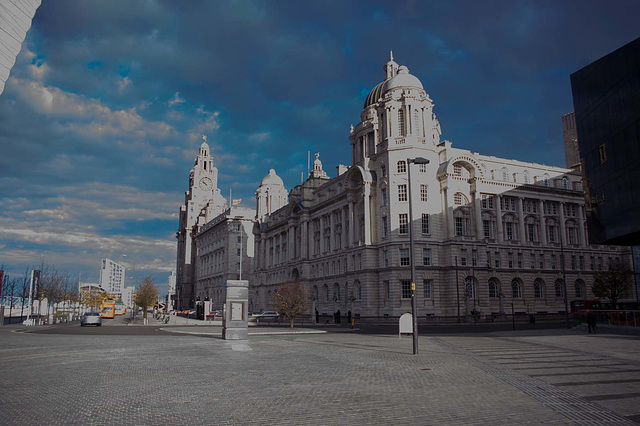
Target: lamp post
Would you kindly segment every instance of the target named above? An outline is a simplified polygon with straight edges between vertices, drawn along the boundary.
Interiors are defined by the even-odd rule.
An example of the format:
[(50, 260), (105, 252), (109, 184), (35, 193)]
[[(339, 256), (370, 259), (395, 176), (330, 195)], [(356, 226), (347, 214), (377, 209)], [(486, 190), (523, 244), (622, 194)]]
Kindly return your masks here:
[(428, 164), (429, 160), (421, 157), (417, 157), (412, 159), (407, 158), (408, 186), (407, 200), (409, 205), (409, 216), (408, 220), (410, 243), (410, 256), (411, 278), (411, 290), (412, 310), (413, 332), (412, 334), (413, 338), (413, 354), (418, 354), (418, 340), (417, 317), (417, 305), (415, 287), (415, 267), (414, 250), (413, 227), (413, 223), (411, 191), (411, 178), (410, 176), (411, 164)]

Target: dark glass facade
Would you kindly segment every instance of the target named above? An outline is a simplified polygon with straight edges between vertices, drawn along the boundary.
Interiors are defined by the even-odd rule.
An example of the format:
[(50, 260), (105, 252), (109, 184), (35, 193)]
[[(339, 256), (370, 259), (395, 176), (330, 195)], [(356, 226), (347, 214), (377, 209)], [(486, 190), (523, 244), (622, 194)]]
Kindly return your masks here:
[(587, 219), (590, 243), (595, 244), (640, 245), (640, 37), (630, 43), (594, 62), (571, 75), (571, 79), (580, 157), (585, 184)]

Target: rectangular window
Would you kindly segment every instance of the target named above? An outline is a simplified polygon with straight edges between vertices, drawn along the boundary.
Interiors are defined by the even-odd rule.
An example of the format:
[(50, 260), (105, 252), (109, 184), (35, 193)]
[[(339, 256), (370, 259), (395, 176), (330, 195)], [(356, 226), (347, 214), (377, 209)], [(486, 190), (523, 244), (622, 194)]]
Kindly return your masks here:
[(496, 268), (500, 268), (500, 253), (501, 252), (497, 251), (495, 253), (495, 266)]
[(403, 299), (410, 299), (411, 297), (411, 281), (409, 280), (401, 280), (401, 284), (402, 296)]
[(523, 255), (522, 253), (518, 253), (517, 256), (518, 268), (521, 269), (523, 268)]
[(385, 267), (388, 267), (389, 265), (389, 261), (388, 250), (384, 250), (383, 252), (384, 258), (384, 263)]
[(487, 196), (483, 194), (481, 197), (481, 205), (483, 209), (487, 209), (488, 204), (487, 203)]
[(387, 165), (383, 164), (381, 166), (381, 174), (383, 178), (386, 177), (386, 166)]
[(535, 225), (533, 224), (529, 224), (527, 225), (528, 229), (528, 241), (530, 242), (534, 242), (535, 240)]
[(494, 198), (493, 196), (489, 196), (488, 199), (488, 208), (490, 209), (494, 209)]
[(422, 214), (422, 221), (421, 225), (422, 229), (422, 234), (429, 234), (429, 214)]
[(584, 256), (580, 255), (579, 258), (580, 270), (585, 270), (585, 260)]
[(557, 255), (553, 254), (551, 256), (551, 261), (552, 269), (555, 270), (557, 265), (556, 264), (556, 256)]
[(386, 188), (382, 188), (381, 191), (381, 202), (382, 206), (386, 206), (387, 204), (387, 190)]
[(607, 161), (606, 144), (604, 143), (598, 147), (599, 158), (601, 164)]
[(386, 237), (388, 236), (388, 218), (385, 216), (384, 215), (382, 219), (383, 221), (383, 236)]
[(242, 236), (238, 236), (237, 238), (237, 242), (240, 243), (242, 242)]
[(539, 267), (541, 270), (544, 269), (544, 254), (540, 254), (539, 257)]
[(398, 201), (403, 202), (403, 201), (407, 201), (407, 185), (405, 184), (402, 184), (398, 185)]
[(424, 202), (428, 201), (428, 186), (424, 184), (421, 184), (420, 187), (420, 195), (421, 201), (425, 201)]
[(487, 268), (491, 268), (491, 253), (490, 251), (486, 251), (486, 262)]
[(462, 236), (463, 234), (463, 219), (459, 217), (456, 217), (455, 220), (455, 232), (456, 236)]
[(603, 270), (603, 258), (599, 256), (598, 259), (598, 270), (601, 271)]
[(576, 232), (576, 228), (568, 228), (569, 240), (569, 244), (575, 244), (577, 243)]
[(553, 226), (549, 226), (548, 231), (549, 229), (549, 242), (551, 243), (555, 243), (555, 227)]
[(506, 224), (505, 222), (506, 234), (506, 239), (509, 240), (513, 240), (513, 225), (511, 222), (507, 222)]
[(431, 299), (432, 297), (432, 284), (433, 282), (434, 281), (425, 279), (424, 281), (423, 279), (424, 297), (426, 299)]
[(419, 172), (422, 173), (426, 173), (427, 169), (426, 164), (419, 164)]
[(590, 270), (595, 270), (595, 258), (594, 256), (590, 256)]
[(513, 268), (513, 253), (508, 253), (508, 268)]
[(467, 265), (467, 250), (465, 249), (461, 249), (460, 252), (460, 259), (462, 267)]
[(423, 248), (423, 266), (431, 266), (432, 262), (431, 261), (431, 249), (429, 248)]
[(487, 238), (491, 238), (491, 224), (489, 220), (483, 220), (483, 225), (484, 237)]
[(410, 264), (410, 255), (408, 247), (407, 249), (400, 249), (400, 266), (409, 266)]
[(577, 268), (577, 260), (575, 255), (571, 255), (571, 264), (572, 270), (576, 270)]
[(535, 269), (536, 262), (536, 258), (535, 253), (531, 253), (530, 258), (530, 267), (531, 269)]
[(399, 234), (408, 234), (408, 215), (406, 214), (399, 214)]
[(472, 266), (478, 266), (478, 254), (477, 250), (473, 249), (472, 252)]

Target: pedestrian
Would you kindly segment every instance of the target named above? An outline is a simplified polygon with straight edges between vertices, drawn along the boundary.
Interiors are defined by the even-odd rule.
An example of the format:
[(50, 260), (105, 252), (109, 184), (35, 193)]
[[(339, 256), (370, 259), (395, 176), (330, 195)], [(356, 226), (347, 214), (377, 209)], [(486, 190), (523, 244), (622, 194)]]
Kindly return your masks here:
[(352, 324), (351, 323), (352, 314), (350, 310), (349, 310), (347, 314), (348, 324)]
[(340, 324), (341, 320), (341, 312), (339, 308), (336, 313), (337, 321), (338, 324)]
[(597, 325), (596, 324), (596, 320), (595, 316), (592, 312), (588, 312), (587, 315), (587, 320), (588, 330), (589, 334), (593, 333), (594, 334), (596, 333), (596, 329)]
[(315, 308), (315, 321), (317, 325), (319, 322), (319, 312), (317, 308)]

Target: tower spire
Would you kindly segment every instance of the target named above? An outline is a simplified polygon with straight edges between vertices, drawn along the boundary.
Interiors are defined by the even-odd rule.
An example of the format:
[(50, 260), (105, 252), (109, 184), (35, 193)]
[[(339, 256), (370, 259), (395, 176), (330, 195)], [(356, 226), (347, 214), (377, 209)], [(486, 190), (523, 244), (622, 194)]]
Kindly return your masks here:
[(393, 53), (391, 49), (390, 52), (390, 61), (393, 61), (394, 60), (393, 55)]

